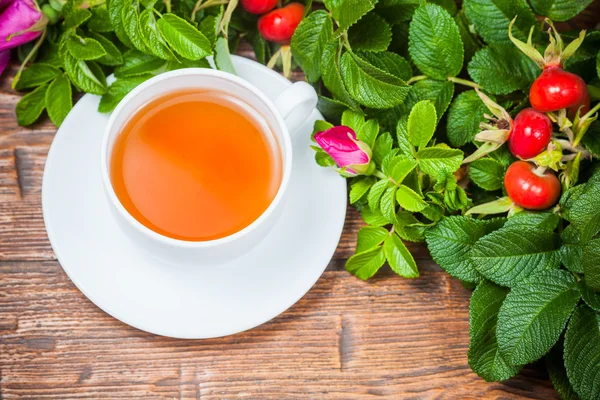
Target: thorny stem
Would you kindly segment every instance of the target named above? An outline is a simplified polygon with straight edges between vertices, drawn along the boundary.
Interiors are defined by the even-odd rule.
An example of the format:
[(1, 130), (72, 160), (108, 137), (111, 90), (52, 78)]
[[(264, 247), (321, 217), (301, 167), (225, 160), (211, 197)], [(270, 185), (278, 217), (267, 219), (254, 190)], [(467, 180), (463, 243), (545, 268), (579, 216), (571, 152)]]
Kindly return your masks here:
[(448, 77), (447, 79), (452, 82), (453, 82), (464, 85), (470, 87), (475, 88), (479, 88), (479, 86), (475, 83), (471, 81), (455, 77)]
[(48, 30), (44, 29), (41, 36), (40, 36), (31, 50), (22, 63), (17, 73), (14, 78), (11, 86), (14, 90), (18, 82), (19, 82), (21, 74), (22, 74), (23, 70), (27, 64), (40, 47), (44, 40), (46, 36), (47, 31)]
[(426, 75), (418, 75), (420, 76), (415, 76), (409, 79), (407, 82), (408, 85), (428, 78)]

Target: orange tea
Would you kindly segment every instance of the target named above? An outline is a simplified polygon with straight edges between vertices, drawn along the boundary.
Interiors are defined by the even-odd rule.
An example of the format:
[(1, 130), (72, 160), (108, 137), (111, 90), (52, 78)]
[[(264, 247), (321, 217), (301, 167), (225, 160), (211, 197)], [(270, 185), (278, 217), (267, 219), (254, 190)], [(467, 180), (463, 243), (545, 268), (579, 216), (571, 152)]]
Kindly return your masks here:
[(247, 106), (235, 99), (217, 92), (175, 92), (157, 99), (141, 107), (126, 124), (116, 139), (110, 161), (111, 180), (117, 196), (127, 211), (142, 224), (156, 232), (172, 238), (190, 241), (204, 241), (222, 238), (246, 228), (263, 213), (274, 199), (282, 178), (281, 158), (274, 140), (266, 124)]

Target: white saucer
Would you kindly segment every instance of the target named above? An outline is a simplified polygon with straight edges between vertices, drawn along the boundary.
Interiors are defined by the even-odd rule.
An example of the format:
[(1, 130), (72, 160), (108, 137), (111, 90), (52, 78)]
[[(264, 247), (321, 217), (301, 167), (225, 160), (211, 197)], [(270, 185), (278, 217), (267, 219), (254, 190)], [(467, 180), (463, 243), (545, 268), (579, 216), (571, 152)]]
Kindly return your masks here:
[[(230, 263), (217, 266), (199, 264), (195, 267), (170, 266), (153, 261), (131, 243), (119, 229), (110, 213), (102, 188), (100, 173), (100, 151), (102, 135), (109, 115), (97, 113), (99, 96), (85, 95), (75, 106), (56, 134), (48, 155), (43, 179), (42, 198), (44, 219), (49, 238), (55, 253), (64, 270), (78, 288), (95, 304), (110, 315), (136, 328), (156, 334), (180, 338), (208, 338), (234, 334), (257, 326), (277, 316), (298, 301), (318, 279), (331, 259), (341, 235), (346, 211), (346, 182), (333, 171), (316, 166), (309, 143), (314, 121), (322, 117), (316, 109), (293, 140), (294, 150), (293, 170), (289, 190), (289, 199), (278, 223), (261, 244), (249, 253)], [(273, 98), (292, 84), (275, 72), (253, 61), (235, 56), (233, 61), (238, 74)]]

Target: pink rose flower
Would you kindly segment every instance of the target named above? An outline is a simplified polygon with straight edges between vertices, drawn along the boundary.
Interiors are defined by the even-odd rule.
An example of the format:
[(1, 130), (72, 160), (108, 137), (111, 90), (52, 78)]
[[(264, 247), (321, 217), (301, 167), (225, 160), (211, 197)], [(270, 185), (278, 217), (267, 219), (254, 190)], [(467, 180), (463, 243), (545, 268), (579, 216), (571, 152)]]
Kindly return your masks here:
[(372, 151), (367, 144), (357, 139), (356, 134), (352, 129), (346, 126), (336, 126), (325, 131), (316, 133), (314, 138), (318, 144), (324, 151), (330, 155), (335, 162), (340, 168), (344, 168), (344, 172), (354, 175), (368, 174), (374, 170), (371, 160)]

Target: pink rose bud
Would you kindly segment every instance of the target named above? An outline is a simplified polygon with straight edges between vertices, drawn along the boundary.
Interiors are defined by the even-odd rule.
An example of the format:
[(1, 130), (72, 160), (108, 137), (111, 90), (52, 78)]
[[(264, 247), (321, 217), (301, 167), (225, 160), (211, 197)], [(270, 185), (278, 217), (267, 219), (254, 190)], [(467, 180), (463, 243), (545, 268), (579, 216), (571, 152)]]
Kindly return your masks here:
[(10, 50), (6, 50), (2, 52), (0, 52), (0, 75), (1, 75), (8, 64), (10, 59)]
[(352, 129), (346, 126), (336, 126), (325, 131), (316, 133), (314, 138), (321, 148), (328, 153), (340, 168), (345, 168), (345, 172), (355, 175), (368, 174), (372, 173), (374, 167), (371, 161), (372, 152), (369, 146), (365, 143), (357, 139), (356, 134)]
[(42, 13), (34, 0), (13, 0), (0, 14), (0, 52), (16, 47), (34, 40), (40, 36), (47, 23), (47, 19)]

